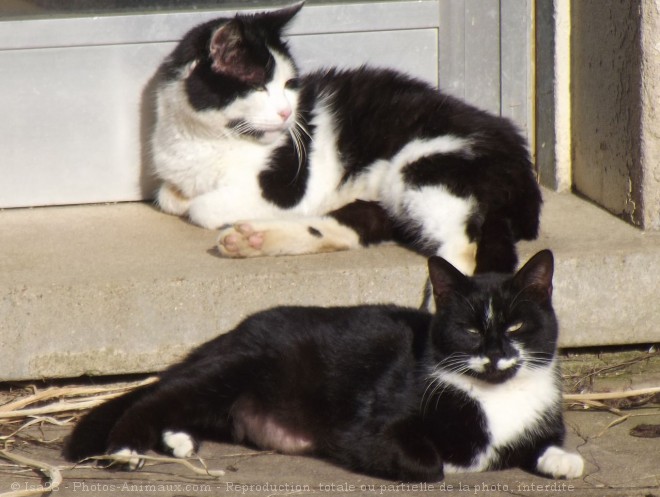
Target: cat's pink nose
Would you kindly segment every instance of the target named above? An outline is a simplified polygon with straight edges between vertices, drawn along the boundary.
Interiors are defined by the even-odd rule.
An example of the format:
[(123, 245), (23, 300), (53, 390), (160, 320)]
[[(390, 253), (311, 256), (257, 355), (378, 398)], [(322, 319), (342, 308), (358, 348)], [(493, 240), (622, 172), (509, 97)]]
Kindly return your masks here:
[(282, 121), (286, 121), (291, 115), (292, 114), (292, 110), (289, 108), (285, 108), (278, 111), (278, 115), (282, 118)]

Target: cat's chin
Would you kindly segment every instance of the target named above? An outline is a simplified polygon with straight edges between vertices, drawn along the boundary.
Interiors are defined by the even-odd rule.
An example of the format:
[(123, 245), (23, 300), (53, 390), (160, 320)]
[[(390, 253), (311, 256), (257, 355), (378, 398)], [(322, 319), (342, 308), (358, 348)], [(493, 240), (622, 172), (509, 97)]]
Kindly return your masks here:
[(482, 373), (471, 373), (471, 376), (486, 383), (493, 384), (501, 384), (511, 379), (516, 375), (518, 371), (517, 367), (503, 371), (496, 370)]
[(276, 141), (282, 137), (287, 132), (288, 128), (286, 126), (281, 128), (277, 128), (269, 130), (263, 130), (261, 135), (258, 140), (263, 143), (272, 143)]

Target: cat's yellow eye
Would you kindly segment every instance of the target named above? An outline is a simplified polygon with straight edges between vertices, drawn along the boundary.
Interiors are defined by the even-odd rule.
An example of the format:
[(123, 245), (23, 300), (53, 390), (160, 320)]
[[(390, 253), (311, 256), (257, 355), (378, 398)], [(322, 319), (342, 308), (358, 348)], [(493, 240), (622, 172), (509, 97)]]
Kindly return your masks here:
[(478, 330), (474, 328), (466, 328), (466, 331), (471, 334), (480, 334), (479, 330)]
[(507, 333), (514, 333), (522, 329), (523, 325), (523, 322), (518, 322), (509, 326), (506, 330)]

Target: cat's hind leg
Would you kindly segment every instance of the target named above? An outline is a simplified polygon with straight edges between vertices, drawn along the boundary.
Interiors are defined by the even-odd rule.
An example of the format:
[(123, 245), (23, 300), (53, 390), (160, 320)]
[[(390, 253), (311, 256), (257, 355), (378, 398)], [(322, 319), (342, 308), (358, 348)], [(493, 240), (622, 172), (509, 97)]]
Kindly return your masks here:
[(388, 212), (378, 203), (358, 199), (340, 208), (330, 212), (325, 216), (274, 221), (250, 222), (237, 223), (222, 230), (218, 242), (218, 247), (222, 255), (232, 257), (248, 257), (262, 255), (288, 255), (337, 251), (376, 244), (393, 240), (404, 242), (407, 234), (398, 229)]
[[(199, 444), (189, 433), (179, 431), (166, 430), (162, 432), (160, 443), (155, 446), (158, 450), (177, 458), (183, 459), (193, 457), (198, 448)], [(118, 449), (114, 449), (110, 451), (110, 455), (114, 456), (114, 460), (111, 464), (119, 464), (124, 469), (131, 471), (141, 469), (145, 462), (143, 455), (148, 449), (143, 449), (139, 450), (129, 447)], [(135, 440), (132, 440), (131, 445), (135, 444)]]
[(292, 255), (331, 252), (350, 249), (360, 247), (359, 235), (352, 229), (339, 223), (336, 219), (329, 216), (318, 217), (239, 222), (220, 230), (217, 246), (221, 255), (228, 257), (240, 258), (262, 256)]
[[(108, 434), (104, 453), (112, 455), (117, 455), (125, 459), (122, 468), (130, 470), (139, 469), (144, 462), (140, 456), (153, 450), (170, 454), (178, 458), (186, 458), (192, 456), (198, 448), (198, 436), (203, 433), (205, 439), (229, 437), (229, 412), (235, 395), (229, 391), (216, 391), (216, 396), (210, 396), (206, 393), (213, 388), (213, 384), (190, 381), (185, 375), (191, 376), (195, 373), (185, 369), (178, 371), (184, 376), (179, 380), (171, 380), (171, 375), (162, 379), (158, 388), (138, 401), (125, 411)], [(212, 412), (214, 416), (208, 417), (207, 412)]]
[(358, 440), (352, 439), (355, 433), (335, 441), (337, 445), (328, 455), (338, 463), (355, 470), (376, 476), (406, 482), (436, 482), (444, 479), (444, 465), (442, 456), (435, 445), (425, 432), (422, 419), (413, 418), (396, 421), (380, 430), (370, 433), (369, 429), (359, 429)]
[(435, 185), (408, 190), (403, 194), (402, 202), (398, 209), (400, 217), (411, 226), (410, 230), (414, 233), (413, 248), (427, 255), (439, 255), (465, 274), (470, 275), (475, 272), (477, 246), (475, 237), (470, 232), (470, 227), (476, 211), (476, 202), (470, 197), (465, 198), (454, 195), (440, 185)]

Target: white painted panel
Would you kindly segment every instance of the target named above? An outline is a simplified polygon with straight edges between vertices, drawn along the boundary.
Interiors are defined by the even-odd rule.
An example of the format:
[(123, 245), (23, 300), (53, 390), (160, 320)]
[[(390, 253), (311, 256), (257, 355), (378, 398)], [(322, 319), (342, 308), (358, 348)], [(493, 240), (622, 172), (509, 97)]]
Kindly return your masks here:
[(500, 114), (500, 28), (499, 15), (500, 7), (499, 0), (465, 0), (465, 16), (464, 20), (465, 32), (465, 100), (479, 107), (490, 111), (496, 114)]
[(365, 65), (395, 68), (426, 81), (436, 86), (438, 85), (437, 29), (425, 29), (385, 32), (376, 32), (295, 36), (291, 37), (291, 46), (293, 54), (303, 70), (327, 66), (356, 67)]
[(440, 25), (439, 34), (439, 64), (440, 68), (439, 81), (439, 87), (446, 92), (461, 99), (465, 98), (465, 4), (465, 0), (445, 0), (440, 3), (439, 21)]
[(533, 78), (531, 59), (532, 55), (532, 7), (531, 0), (501, 0), (501, 115), (511, 118), (531, 140), (534, 134), (531, 130), (533, 121), (533, 107), (529, 99), (529, 95), (532, 90)]
[(134, 45), (43, 49), (0, 52), (0, 150), (0, 206), (5, 207), (131, 200), (144, 198), (141, 181), (140, 107), (142, 90), (162, 58), (172, 48), (172, 44), (140, 44)]
[[(160, 42), (177, 40), (193, 26), (218, 17), (229, 17), (235, 14), (235, 10), (218, 9), (186, 12), (134, 15), (121, 15), (75, 18), (62, 18), (0, 22), (0, 50), (34, 48)], [(289, 31), (291, 35), (398, 30), (437, 27), (438, 0), (361, 2), (305, 6), (292, 22)], [(268, 8), (255, 9), (241, 9), (241, 12), (272, 10)]]

